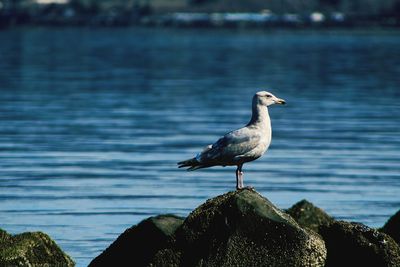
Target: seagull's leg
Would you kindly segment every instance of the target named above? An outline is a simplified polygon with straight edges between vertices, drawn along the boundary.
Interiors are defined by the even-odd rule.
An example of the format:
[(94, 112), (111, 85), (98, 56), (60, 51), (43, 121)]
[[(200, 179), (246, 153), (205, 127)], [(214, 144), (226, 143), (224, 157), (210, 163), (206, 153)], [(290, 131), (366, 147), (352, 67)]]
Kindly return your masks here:
[(238, 190), (243, 189), (243, 178), (242, 165), (244, 164), (240, 164), (240, 166), (239, 164), (236, 170), (236, 189)]
[(239, 182), (240, 176), (239, 164), (236, 170), (236, 188), (237, 190), (241, 189), (240, 184), (240, 180)]
[(241, 164), (237, 166), (236, 173), (236, 189), (238, 190), (243, 189), (243, 179), (242, 164)]
[(244, 188), (244, 183), (242, 168), (243, 165), (242, 164), (238, 166), (239, 182), (239, 188), (242, 189)]
[(238, 165), (237, 172), (236, 170), (237, 176), (237, 189), (246, 189), (254, 191), (254, 187), (250, 186), (248, 186), (244, 187), (244, 182), (243, 175), (244, 177), (244, 172), (242, 172), (242, 168), (243, 164), (242, 165)]

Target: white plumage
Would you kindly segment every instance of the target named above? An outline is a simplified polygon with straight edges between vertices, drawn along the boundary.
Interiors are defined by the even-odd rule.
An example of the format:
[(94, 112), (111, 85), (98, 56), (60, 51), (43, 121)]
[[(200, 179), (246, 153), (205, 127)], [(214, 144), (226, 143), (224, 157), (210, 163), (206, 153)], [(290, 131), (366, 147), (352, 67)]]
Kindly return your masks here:
[(193, 158), (184, 161), (178, 162), (179, 168), (188, 167), (188, 171), (192, 171), (197, 169), (215, 166), (237, 166), (236, 173), (237, 189), (243, 189), (243, 176), (242, 167), (244, 163), (255, 160), (263, 155), (268, 148), (271, 142), (271, 124), (267, 106), (274, 104), (285, 104), (285, 101), (276, 97), (271, 93), (264, 91), (260, 91), (255, 94), (252, 101), (252, 116), (250, 121), (245, 127), (229, 132), (213, 144), (205, 147), (202, 152), (198, 154)]

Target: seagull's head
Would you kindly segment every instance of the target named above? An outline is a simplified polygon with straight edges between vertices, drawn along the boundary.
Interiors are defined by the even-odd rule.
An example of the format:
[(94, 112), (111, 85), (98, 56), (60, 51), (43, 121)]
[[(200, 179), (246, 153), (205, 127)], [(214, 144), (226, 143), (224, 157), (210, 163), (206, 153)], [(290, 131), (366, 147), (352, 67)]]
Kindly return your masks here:
[(279, 104), (283, 105), (286, 103), (285, 100), (278, 98), (271, 93), (266, 91), (258, 91), (254, 96), (253, 102), (255, 100), (257, 104), (260, 104), (265, 106), (269, 106), (273, 104)]

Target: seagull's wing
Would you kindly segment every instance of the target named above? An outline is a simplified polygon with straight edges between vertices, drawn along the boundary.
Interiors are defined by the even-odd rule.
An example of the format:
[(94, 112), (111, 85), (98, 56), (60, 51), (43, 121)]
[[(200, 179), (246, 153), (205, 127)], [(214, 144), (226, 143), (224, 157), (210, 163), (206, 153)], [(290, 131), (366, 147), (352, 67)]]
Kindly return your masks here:
[(235, 163), (235, 159), (239, 158), (255, 148), (259, 144), (261, 137), (257, 131), (245, 127), (240, 129), (233, 131), (225, 135), (212, 145), (207, 146), (196, 158), (199, 162), (206, 164), (226, 165)]

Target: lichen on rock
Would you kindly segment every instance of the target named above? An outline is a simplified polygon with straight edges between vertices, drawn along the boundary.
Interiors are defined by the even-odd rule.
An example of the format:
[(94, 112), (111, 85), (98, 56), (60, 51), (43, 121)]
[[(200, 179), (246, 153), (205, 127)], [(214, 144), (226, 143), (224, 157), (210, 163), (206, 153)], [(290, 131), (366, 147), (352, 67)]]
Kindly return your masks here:
[[(127, 230), (112, 245), (93, 261), (90, 266), (146, 266), (219, 266), (317, 266), (324, 266), (326, 255), (324, 242), (319, 235), (309, 230), (301, 228), (290, 216), (276, 207), (268, 200), (253, 190), (246, 189), (227, 193), (209, 200), (197, 208), (183, 221), (177, 222), (174, 227), (167, 227), (168, 231), (161, 227), (170, 224), (165, 220), (169, 217), (152, 217)], [(160, 227), (163, 236), (167, 238), (160, 239)]]
[(324, 266), (326, 252), (324, 241), (315, 233), (301, 228), (291, 217), (276, 207), (268, 200), (254, 191), (246, 189), (227, 193), (209, 200), (191, 213), (176, 233), (176, 246), (181, 252), (181, 266)]
[(57, 246), (57, 245), (48, 235), (41, 232), (28, 232), (16, 235), (11, 235), (0, 229), (0, 266), (67, 266), (65, 267), (74, 266), (74, 261)]
[(315, 206), (311, 203), (306, 200), (301, 200), (286, 211), (291, 217), (295, 219), (300, 226), (308, 228), (316, 232), (319, 232), (319, 228), (323, 225), (328, 225), (334, 221), (334, 219), (321, 209)]
[(396, 267), (400, 266), (400, 248), (391, 237), (374, 229), (368, 227), (362, 224), (342, 221), (335, 221), (329, 225), (325, 225), (320, 228), (320, 233), (325, 241), (328, 252), (326, 267), (347, 266), (367, 266), (363, 263), (368, 263), (368, 266), (379, 266)]
[(335, 220), (322, 210), (305, 200), (299, 202), (285, 212), (273, 205), (270, 201), (250, 188), (227, 193), (208, 200), (191, 212), (185, 220), (169, 215), (152, 217), (127, 230), (113, 244), (91, 263), (91, 266), (137, 266), (168, 267), (205, 266), (209, 267), (248, 266), (318, 267), (357, 266), (379, 266), (396, 267), (400, 266), (400, 248), (390, 236), (361, 224)]

